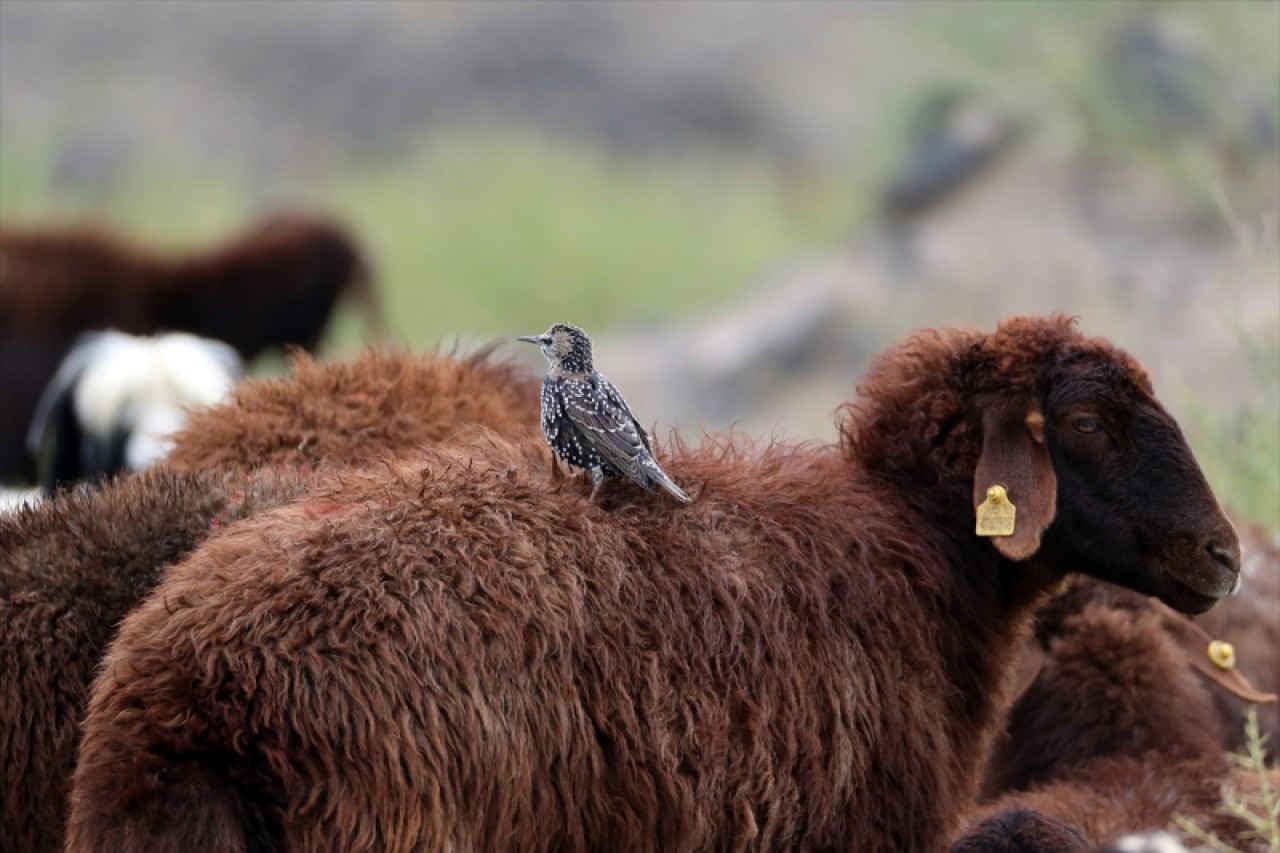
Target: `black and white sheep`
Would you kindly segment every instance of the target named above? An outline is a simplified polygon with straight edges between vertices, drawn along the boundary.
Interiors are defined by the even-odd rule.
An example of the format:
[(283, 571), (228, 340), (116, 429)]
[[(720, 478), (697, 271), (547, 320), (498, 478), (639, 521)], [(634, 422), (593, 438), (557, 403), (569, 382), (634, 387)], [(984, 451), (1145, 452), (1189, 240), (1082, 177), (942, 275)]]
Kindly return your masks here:
[(209, 251), (165, 252), (138, 245), (103, 227), (56, 227), (0, 226), (0, 480), (17, 478), (29, 468), (23, 441), (40, 395), (78, 334), (108, 328), (142, 336), (179, 330), (229, 343), (247, 362), (262, 351), (290, 346), (314, 349), (339, 299), (348, 294), (362, 301), (374, 335), (382, 334), (383, 324), (367, 261), (360, 246), (342, 226), (317, 216), (276, 214)]
[(504, 435), (537, 434), (538, 379), (485, 350), (463, 360), (436, 353), (367, 353), (352, 360), (318, 363), (297, 353), (291, 376), (244, 381), (227, 402), (197, 412), (169, 458), (139, 475), (109, 480), (99, 488), (66, 490), (46, 505), (0, 517), (0, 850), (61, 851), (66, 814), (66, 797), (92, 677), (119, 622), (159, 580), (164, 569), (218, 528), (303, 492), (314, 470), (371, 464), (380, 459), (417, 453), (426, 445), (448, 443), (477, 425)]
[(27, 438), (28, 450), (37, 457), (45, 447), (41, 484), (49, 492), (70, 482), (99, 479), (122, 471), (137, 471), (152, 465), (167, 452), (169, 436), (182, 428), (191, 409), (217, 403), (227, 395), (244, 371), (240, 357), (228, 344), (178, 332), (149, 338), (112, 331), (84, 335), (67, 355), (39, 401)]

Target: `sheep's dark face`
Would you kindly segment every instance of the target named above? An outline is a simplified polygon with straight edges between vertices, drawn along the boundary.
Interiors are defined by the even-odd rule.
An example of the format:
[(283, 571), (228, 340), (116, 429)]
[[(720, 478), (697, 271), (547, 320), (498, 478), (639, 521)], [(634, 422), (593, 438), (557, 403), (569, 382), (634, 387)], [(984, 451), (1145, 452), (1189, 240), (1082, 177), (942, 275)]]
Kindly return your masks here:
[(1233, 527), (1222, 512), (1176, 422), (1155, 399), (1144, 377), (1135, 377), (1114, 362), (1068, 366), (1053, 381), (1045, 403), (1045, 438), (1057, 482), (1056, 515), (1044, 534), (1043, 552), (1061, 561), (1062, 569), (1081, 571), (1158, 597), (1174, 608), (1191, 614), (1207, 610), (1219, 599), (1234, 592), (1239, 583), (1240, 547)]

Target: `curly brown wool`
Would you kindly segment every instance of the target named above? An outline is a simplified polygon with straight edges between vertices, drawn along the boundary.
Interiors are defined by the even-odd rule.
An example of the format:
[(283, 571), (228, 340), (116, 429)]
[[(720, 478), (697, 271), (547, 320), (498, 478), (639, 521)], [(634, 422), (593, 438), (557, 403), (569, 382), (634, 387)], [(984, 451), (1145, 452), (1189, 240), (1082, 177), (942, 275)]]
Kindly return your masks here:
[[(1035, 635), (1046, 656), (1041, 670), (1010, 710), (1005, 732), (997, 741), (986, 770), (989, 802), (970, 813), (970, 825), (954, 840), (953, 853), (1021, 850), (1052, 853), (1111, 842), (1128, 833), (1158, 829), (1178, 832), (1173, 816), (1182, 814), (1236, 846), (1247, 824), (1219, 812), (1222, 784), (1229, 782), (1242, 790), (1257, 784), (1256, 775), (1234, 770), (1222, 749), (1213, 694), (1224, 692), (1201, 677), (1188, 665), (1187, 652), (1177, 639), (1179, 617), (1142, 595), (1090, 581), (1078, 581), (1038, 611)], [(1042, 822), (1067, 824), (1082, 835), (1078, 848), (1049, 844), (1015, 847), (1015, 836)]]
[[(1009, 319), (994, 332), (924, 331), (879, 357), (844, 416), (839, 446), (757, 445), (733, 435), (692, 447), (675, 440), (665, 456), (700, 492), (691, 506), (606, 481), (607, 510), (589, 500), (587, 483), (546, 477), (546, 444), (489, 437), (389, 465), (339, 473), (306, 499), (251, 518), (203, 544), (126, 619), (95, 684), (72, 796), (69, 851), (306, 850), (940, 850), (973, 798), (981, 759), (998, 718), (998, 697), (1035, 607), (1073, 565), (1153, 594), (1190, 613), (1207, 609), (1238, 581), (1238, 544), (1183, 439), (1133, 358), (1053, 317)], [(1020, 516), (1015, 534), (998, 540), (974, 536), (975, 506), (992, 482), (1004, 484)]]
[(432, 352), (367, 351), (351, 359), (319, 362), (302, 353), (294, 354), (290, 374), (281, 378), (244, 380), (224, 404), (193, 412), (184, 429), (173, 437), (173, 448), (161, 464), (175, 470), (250, 470), (266, 465), (313, 467), (366, 465), (387, 457), (413, 453), (426, 446), (451, 440), (467, 425), (480, 425), (511, 438), (537, 434), (539, 418), (539, 378), (499, 357), (491, 346), (463, 359)]
[(454, 440), (476, 425), (492, 427), (496, 433), (537, 435), (538, 380), (484, 351), (463, 360), (436, 354), (366, 353), (349, 362), (317, 363), (304, 354), (295, 354), (293, 374), (281, 379), (245, 381), (228, 403), (195, 412), (170, 457), (153, 471), (110, 482), (99, 493), (87, 489), (65, 493), (33, 510), (0, 517), (0, 672), (0, 835), (5, 850), (60, 851), (66, 812), (66, 796), (90, 683), (117, 623), (156, 585), (163, 571), (209, 535), (238, 518), (304, 492), (316, 469), (360, 465)]
[(185, 556), (215, 528), (281, 503), (302, 492), (305, 480), (294, 474), (265, 472), (252, 479), (237, 474), (180, 474), (153, 470), (107, 482), (99, 488), (72, 489), (30, 508), (0, 515), (0, 834), (5, 851), (61, 851), (72, 771), (92, 679), (118, 623), (158, 582), (165, 568)]

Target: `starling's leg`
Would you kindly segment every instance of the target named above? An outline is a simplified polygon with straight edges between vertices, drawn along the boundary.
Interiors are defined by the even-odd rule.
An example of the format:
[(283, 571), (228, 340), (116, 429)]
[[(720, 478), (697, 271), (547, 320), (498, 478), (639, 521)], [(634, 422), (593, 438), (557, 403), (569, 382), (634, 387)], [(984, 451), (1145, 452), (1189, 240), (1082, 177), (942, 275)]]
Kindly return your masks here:
[(590, 501), (595, 501), (604, 479), (603, 472), (599, 465), (591, 469), (592, 473), (593, 487), (590, 497)]

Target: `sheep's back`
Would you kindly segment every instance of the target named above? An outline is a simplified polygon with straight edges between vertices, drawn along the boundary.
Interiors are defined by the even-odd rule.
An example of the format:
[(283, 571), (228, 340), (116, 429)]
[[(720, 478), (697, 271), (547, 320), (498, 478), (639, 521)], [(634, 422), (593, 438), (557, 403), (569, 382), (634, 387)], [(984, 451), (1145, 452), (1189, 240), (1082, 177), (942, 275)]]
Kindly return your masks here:
[[(855, 824), (865, 841), (882, 823), (881, 804), (868, 788), (945, 769), (950, 748), (938, 719), (922, 717), (942, 700), (922, 695), (937, 657), (909, 642), (924, 620), (897, 596), (903, 581), (877, 577), (877, 569), (850, 570), (838, 543), (878, 521), (878, 510), (822, 471), (770, 475), (676, 456), (676, 470), (704, 478), (711, 497), (688, 508), (607, 486), (604, 506), (587, 503), (577, 483), (548, 477), (544, 460), (434, 453), (418, 466), (402, 465), (389, 477), (348, 471), (304, 501), (251, 519), (207, 543), (126, 620), (94, 693), (85, 754), (126, 755), (144, 763), (165, 754), (209, 750), (232, 756), (230, 774), (295, 849), (373, 845), (389, 851), (446, 845), (487, 850), (533, 839), (549, 849), (705, 849), (753, 837), (764, 848), (844, 846)], [(126, 802), (146, 792), (122, 786), (91, 759), (76, 783), (85, 802)], [(923, 826), (947, 802), (900, 803)], [(807, 492), (811, 502), (788, 508), (793, 493)], [(911, 838), (884, 836), (885, 850)], [(93, 832), (92, 814), (79, 830)]]
[(301, 490), (302, 482), (293, 475), (264, 474), (254, 480), (217, 474), (182, 475), (151, 470), (91, 488), (64, 491), (51, 500), (0, 517), (0, 836), (12, 850), (61, 850), (68, 791), (83, 717), (93, 677), (117, 625), (159, 580), (164, 568), (189, 553), (214, 527), (281, 501)]
[(453, 440), (466, 425), (480, 425), (506, 438), (537, 435), (539, 411), (538, 384), (534, 378), (485, 351), (464, 360), (437, 353), (418, 354), (369, 351), (352, 360), (318, 363), (303, 353), (294, 354), (291, 375), (279, 379), (246, 379), (225, 404), (193, 412), (185, 429), (174, 436), (173, 447), (163, 464), (176, 471), (249, 470), (269, 464), (302, 467), (332, 465), (353, 466), (418, 451), (430, 445)]

